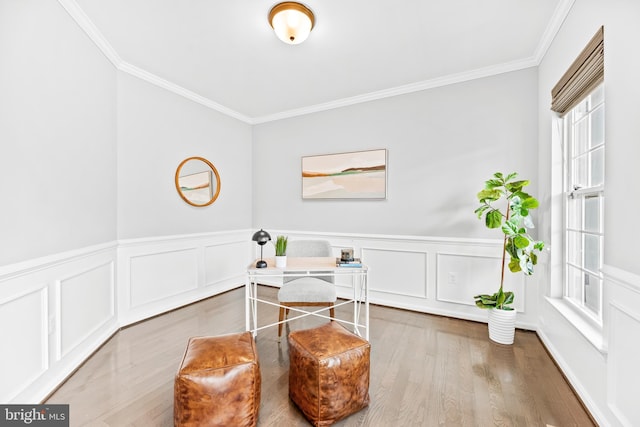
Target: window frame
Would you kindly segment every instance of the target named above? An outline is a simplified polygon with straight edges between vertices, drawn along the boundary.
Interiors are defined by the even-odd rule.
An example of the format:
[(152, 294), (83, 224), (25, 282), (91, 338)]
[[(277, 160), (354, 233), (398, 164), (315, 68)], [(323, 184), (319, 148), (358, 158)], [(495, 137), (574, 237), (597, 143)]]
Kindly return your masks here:
[[(562, 292), (562, 298), (586, 321), (600, 330), (603, 326), (603, 308), (604, 278), (602, 273), (605, 235), (604, 228), (605, 192), (604, 161), (606, 150), (606, 142), (604, 137), (605, 115), (604, 83), (600, 83), (591, 91), (576, 105), (566, 112), (562, 118), (563, 161), (562, 168), (562, 196), (563, 213), (562, 236), (563, 245), (562, 274), (563, 283)], [(591, 154), (599, 150), (602, 150), (602, 182), (588, 186), (574, 187), (574, 183), (576, 159), (588, 155), (587, 170), (590, 178), (593, 165)], [(585, 242), (585, 236), (598, 236), (598, 265), (596, 271), (586, 267)], [(598, 198), (599, 202), (597, 218), (598, 222), (597, 230), (590, 230), (586, 224), (585, 201), (591, 197)], [(595, 277), (598, 285), (597, 313), (593, 311), (586, 302), (586, 277)], [(576, 144), (575, 137), (577, 124), (583, 120), (589, 120), (588, 133), (586, 137), (587, 149), (576, 154), (575, 149)], [(591, 147), (591, 124), (595, 111), (603, 110), (601, 116), (603, 133), (602, 141)], [(575, 269), (580, 275), (581, 279), (580, 302), (571, 291), (572, 283), (570, 279), (570, 269)], [(580, 237), (578, 247), (579, 254), (571, 253), (570, 236), (573, 232)], [(577, 198), (583, 201), (572, 219), (570, 203)], [(599, 90), (603, 92), (599, 95), (600, 101), (596, 104), (591, 106), (592, 96)], [(587, 108), (580, 117), (576, 119), (577, 112), (583, 104), (587, 103)], [(575, 225), (577, 216), (580, 224)], [(579, 262), (574, 261), (579, 258)]]

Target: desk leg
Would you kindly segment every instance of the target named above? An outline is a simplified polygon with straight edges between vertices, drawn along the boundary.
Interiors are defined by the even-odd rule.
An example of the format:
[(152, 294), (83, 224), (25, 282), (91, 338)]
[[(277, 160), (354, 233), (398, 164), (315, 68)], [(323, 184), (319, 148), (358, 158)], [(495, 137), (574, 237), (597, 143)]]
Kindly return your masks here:
[[(252, 331), (253, 337), (256, 338), (257, 334), (257, 284), (252, 276), (247, 276), (245, 284), (245, 331)], [(253, 330), (252, 327), (252, 321), (253, 319)]]
[(252, 284), (253, 296), (252, 294), (253, 297), (251, 301), (252, 308), (253, 326), (253, 335), (255, 339), (257, 336), (257, 331), (258, 327), (257, 322), (257, 308), (258, 304), (257, 297), (258, 299), (257, 292), (258, 287), (257, 289), (258, 284), (256, 280), (254, 280)]
[(361, 336), (358, 325), (359, 313), (359, 304), (360, 306), (358, 295), (358, 289), (359, 283), (358, 276), (354, 275), (351, 278), (353, 290), (353, 316), (354, 332), (359, 336)]
[(365, 304), (365, 319), (366, 331), (366, 335), (365, 340), (369, 341), (370, 334), (369, 315), (369, 299), (368, 276), (368, 271), (363, 277), (364, 282)]
[(251, 300), (250, 295), (251, 297), (251, 280), (248, 275), (245, 282), (245, 328), (246, 332), (251, 330), (250, 326), (251, 306), (250, 302)]
[[(354, 332), (358, 335), (362, 337), (361, 325), (366, 329), (365, 335), (365, 339), (369, 340), (369, 314), (368, 293), (367, 274), (359, 274), (352, 277), (354, 313), (353, 314)], [(362, 310), (364, 304), (365, 314), (364, 324), (360, 323), (360, 319), (362, 315)]]

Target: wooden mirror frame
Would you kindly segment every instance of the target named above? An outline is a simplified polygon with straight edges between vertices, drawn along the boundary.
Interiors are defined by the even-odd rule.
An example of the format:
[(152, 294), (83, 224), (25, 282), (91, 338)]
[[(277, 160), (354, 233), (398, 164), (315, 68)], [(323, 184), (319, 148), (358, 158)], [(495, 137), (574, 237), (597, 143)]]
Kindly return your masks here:
[[(202, 157), (197, 156), (193, 156), (185, 159), (179, 165), (176, 170), (175, 177), (175, 186), (178, 193), (183, 200), (190, 205), (197, 207), (204, 207), (210, 205), (218, 198), (220, 191), (220, 177), (218, 172), (214, 165), (209, 161)], [(182, 191), (180, 185), (179, 181), (180, 177), (180, 173), (184, 165), (191, 160), (198, 160), (206, 164), (211, 170), (215, 176), (216, 182), (216, 188), (214, 193), (212, 197), (208, 202), (201, 204), (196, 203), (188, 199)]]

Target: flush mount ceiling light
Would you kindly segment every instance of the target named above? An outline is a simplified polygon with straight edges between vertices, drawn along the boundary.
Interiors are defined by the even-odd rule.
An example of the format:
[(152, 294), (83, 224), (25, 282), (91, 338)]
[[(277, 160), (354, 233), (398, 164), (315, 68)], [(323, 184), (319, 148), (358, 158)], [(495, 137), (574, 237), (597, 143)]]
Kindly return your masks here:
[(312, 11), (303, 4), (295, 2), (283, 2), (274, 6), (269, 13), (269, 22), (279, 39), (288, 44), (298, 44), (304, 41), (308, 36), (314, 25), (315, 18)]

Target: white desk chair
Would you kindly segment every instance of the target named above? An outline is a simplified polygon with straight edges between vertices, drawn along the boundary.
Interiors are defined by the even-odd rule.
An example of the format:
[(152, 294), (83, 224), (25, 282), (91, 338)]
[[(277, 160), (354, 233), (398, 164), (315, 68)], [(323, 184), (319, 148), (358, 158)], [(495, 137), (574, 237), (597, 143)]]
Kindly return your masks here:
[[(278, 293), (279, 304), (286, 307), (280, 307), (279, 314), (278, 339), (279, 341), (282, 333), (283, 321), (289, 313), (289, 307), (306, 306), (325, 306), (330, 307), (330, 317), (335, 319), (335, 312), (334, 307), (337, 297), (333, 276), (314, 276), (294, 277), (288, 278), (285, 276), (283, 280), (283, 284)], [(328, 241), (322, 240), (300, 240), (296, 241), (289, 241), (287, 248), (287, 257), (329, 257), (333, 256), (331, 247)]]

